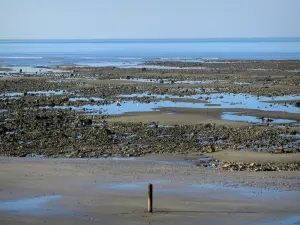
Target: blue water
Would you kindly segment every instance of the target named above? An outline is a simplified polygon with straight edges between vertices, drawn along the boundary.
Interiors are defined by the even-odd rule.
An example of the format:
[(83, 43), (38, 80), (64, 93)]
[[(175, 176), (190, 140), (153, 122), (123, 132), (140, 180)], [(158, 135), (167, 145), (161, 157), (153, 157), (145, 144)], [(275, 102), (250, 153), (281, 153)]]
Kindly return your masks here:
[(51, 201), (56, 200), (62, 197), (63, 196), (58, 195), (54, 195), (52, 196), (48, 196), (36, 197), (11, 201), (1, 202), (0, 200), (0, 211), (9, 212), (20, 214), (40, 215), (49, 214), (56, 214), (61, 212), (61, 210), (57, 210), (52, 207), (48, 206), (45, 207), (45, 204)]
[[(26, 92), (28, 96), (29, 95), (47, 96), (53, 96), (64, 95), (73, 92), (62, 91), (64, 90), (56, 91), (52, 91), (48, 90), (50, 91), (40, 91)], [(24, 93), (22, 92), (12, 92), (8, 93), (0, 93), (0, 99), (6, 98), (4, 99), (11, 98), (12, 98), (24, 96)], [(77, 99), (80, 100), (80, 98)], [(91, 99), (93, 99), (92, 97)]]
[[(154, 99), (163, 99), (163, 100), (148, 103), (131, 100), (121, 102), (121, 106), (117, 107), (117, 103), (113, 103), (105, 105), (89, 105), (91, 104), (83, 105), (78, 107), (70, 106), (40, 107), (44, 109), (60, 109), (82, 111), (89, 113), (100, 113), (104, 115), (112, 114), (113, 115), (135, 112), (144, 112), (159, 111), (159, 108), (167, 107), (192, 108), (218, 108), (235, 109), (235, 108), (242, 109), (249, 109), (267, 111), (278, 111), (290, 113), (300, 113), (300, 109), (293, 105), (286, 105), (272, 103), (268, 103), (268, 101), (281, 100), (283, 99), (288, 100), (298, 100), (300, 97), (299, 95), (292, 95), (269, 97), (262, 96), (258, 97), (253, 95), (243, 94), (220, 93), (208, 94), (201, 94), (189, 96), (165, 95), (142, 93), (142, 94), (119, 95), (119, 97), (133, 98), (150, 97)], [(170, 98), (176, 98), (181, 99), (185, 98), (192, 99), (204, 99), (209, 98), (207, 102), (214, 105), (209, 107), (206, 103), (178, 102), (173, 102), (167, 99)]]
[[(261, 119), (255, 116), (249, 116), (241, 114), (234, 112), (226, 112), (228, 113), (223, 113), (221, 114), (221, 118), (224, 120), (238, 121), (242, 121), (250, 123), (260, 123), (262, 122)], [(266, 122), (266, 119), (271, 119), (273, 120), (269, 123), (276, 123), (280, 124), (289, 123), (293, 123), (297, 122), (296, 120), (284, 119), (266, 118), (265, 119)]]
[(172, 60), (195, 61), (201, 61), (201, 59), (300, 59), (300, 38), (259, 38), (255, 39), (164, 39), (144, 40), (140, 39), (134, 40), (0, 40), (0, 66), (16, 65), (39, 66), (66, 64), (97, 65), (130, 66), (135, 65), (148, 60)]
[[(280, 192), (274, 189), (267, 189), (252, 187), (243, 186), (239, 186), (235, 187), (218, 184), (194, 184), (189, 188), (192, 188), (197, 189), (192, 191), (205, 192), (222, 192), (220, 193), (228, 192), (232, 192), (232, 194), (245, 196), (251, 198), (260, 196), (265, 197), (270, 197), (277, 198), (280, 196)], [(287, 192), (282, 191), (281, 194), (286, 194), (289, 192)]]
[(300, 224), (300, 216), (292, 216), (285, 219), (281, 220), (275, 220), (263, 223), (259, 223), (259, 225), (295, 225)]
[(152, 180), (148, 181), (141, 181), (123, 182), (119, 182), (112, 184), (107, 185), (106, 187), (107, 189), (120, 190), (139, 190), (143, 188), (145, 189), (147, 187), (148, 183), (157, 184), (169, 183), (168, 182), (168, 180)]

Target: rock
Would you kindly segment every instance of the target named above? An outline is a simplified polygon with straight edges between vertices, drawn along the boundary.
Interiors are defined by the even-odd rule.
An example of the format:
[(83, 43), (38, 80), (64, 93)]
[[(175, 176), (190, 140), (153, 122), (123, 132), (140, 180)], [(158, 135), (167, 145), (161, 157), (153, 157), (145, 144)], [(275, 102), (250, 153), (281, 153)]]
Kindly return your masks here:
[(283, 154), (284, 152), (283, 148), (279, 148), (281, 149), (277, 149), (273, 152), (276, 154)]
[(226, 164), (222, 165), (222, 168), (227, 168), (231, 166), (231, 164)]
[(210, 153), (211, 153), (215, 152), (215, 148), (214, 145), (209, 145), (208, 148), (207, 152)]

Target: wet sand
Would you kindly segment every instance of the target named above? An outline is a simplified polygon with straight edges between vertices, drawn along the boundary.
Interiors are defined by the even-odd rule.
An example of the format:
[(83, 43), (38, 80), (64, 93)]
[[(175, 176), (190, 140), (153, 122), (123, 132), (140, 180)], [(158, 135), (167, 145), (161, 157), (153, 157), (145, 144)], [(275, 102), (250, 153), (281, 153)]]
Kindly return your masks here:
[(238, 162), (242, 161), (246, 163), (250, 163), (254, 162), (259, 163), (268, 163), (272, 162), (291, 163), (300, 160), (300, 154), (292, 154), (294, 153), (286, 154), (270, 154), (262, 153), (247, 151), (237, 151), (227, 150), (225, 151), (221, 151), (213, 153), (207, 153), (207, 155), (212, 157), (218, 160), (230, 161), (234, 162)]
[(152, 121), (157, 121), (161, 124), (176, 124), (193, 125), (196, 123), (216, 123), (222, 125), (243, 126), (247, 125), (247, 123), (238, 122), (222, 120), (220, 118), (220, 112), (226, 112), (226, 109), (195, 109), (173, 108), (160, 108), (160, 112), (149, 112), (131, 113), (127, 113), (121, 116), (116, 116), (108, 118), (107, 120), (113, 122), (139, 122), (148, 123)]
[(279, 112), (265, 111), (246, 109), (232, 108), (215, 108), (203, 109), (189, 108), (167, 107), (162, 107), (164, 108), (159, 108), (159, 112), (150, 112), (128, 113), (118, 116), (113, 116), (108, 119), (108, 121), (129, 122), (139, 122), (148, 123), (152, 121), (157, 121), (162, 124), (178, 124), (191, 125), (199, 123), (215, 123), (221, 125), (244, 126), (249, 126), (249, 123), (241, 121), (238, 122), (233, 120), (223, 120), (220, 115), (226, 112), (233, 112), (242, 113), (242, 115), (247, 115), (255, 117), (266, 117), (290, 119), (293, 120), (300, 121), (300, 114), (294, 113)]
[[(275, 224), (284, 221), (291, 220), (290, 225), (298, 221), (300, 203), (300, 176), (298, 172), (265, 173), (231, 172), (202, 169), (187, 165), (175, 165), (151, 162), (138, 162), (127, 160), (48, 159), (0, 158), (0, 224), (129, 224), (237, 224), (254, 225)], [(146, 195), (148, 182), (154, 183), (154, 214), (146, 213), (147, 200)], [(26, 208), (20, 204), (15, 208), (15, 202), (26, 204)]]

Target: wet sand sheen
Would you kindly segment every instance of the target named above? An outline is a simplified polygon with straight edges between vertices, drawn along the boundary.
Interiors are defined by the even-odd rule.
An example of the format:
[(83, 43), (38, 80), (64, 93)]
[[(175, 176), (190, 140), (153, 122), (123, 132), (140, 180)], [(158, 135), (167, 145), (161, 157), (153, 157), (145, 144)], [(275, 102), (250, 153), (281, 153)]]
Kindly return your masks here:
[(50, 196), (45, 196), (23, 199), (11, 201), (7, 201), (1, 202), (0, 200), (0, 212), (2, 211), (9, 213), (17, 214), (34, 215), (40, 215), (51, 214), (55, 215), (60, 214), (61, 210), (52, 209), (48, 207), (46, 208), (42, 205), (44, 205), (49, 202), (54, 201), (61, 198), (63, 196), (57, 195), (52, 195)]
[[(265, 224), (262, 221), (273, 222), (275, 217), (283, 221), (291, 216), (297, 216), (295, 211), (299, 206), (299, 195), (297, 191), (288, 191), (277, 187), (284, 179), (279, 177), (285, 176), (292, 180), (298, 177), (298, 173), (284, 173), (279, 176), (274, 173), (262, 180), (260, 175), (251, 173), (243, 173), (243, 181), (247, 181), (247, 185), (255, 184), (259, 187), (250, 187), (237, 185), (241, 180), (240, 174), (222, 172), (218, 175), (211, 171), (200, 170), (193, 166), (158, 164), (150, 162), (139, 162), (107, 160), (100, 162), (83, 159), (79, 160), (31, 159), (0, 158), (0, 169), (6, 173), (0, 173), (1, 185), (0, 199), (8, 198), (7, 193), (11, 192), (9, 199), (17, 199), (14, 195), (24, 192), (26, 196), (48, 192), (58, 193), (52, 197), (47, 197), (28, 199), (24, 196), (24, 202), (32, 200), (34, 207), (27, 203), (29, 212), (38, 204), (40, 208), (47, 200), (51, 206), (45, 206), (53, 213), (47, 214), (42, 213), (38, 216), (28, 213), (22, 214), (27, 211), (19, 203), (17, 213), (13, 212), (14, 204), (7, 200), (0, 203), (6, 207), (5, 214), (0, 210), (0, 224), (9, 224), (10, 219), (19, 220), (24, 222), (36, 220), (36, 224), (45, 221), (55, 223), (59, 219), (61, 224), (97, 224), (101, 223), (130, 224), (134, 223), (139, 224), (182, 224), (186, 223), (193, 224), (199, 224), (199, 220), (206, 224), (211, 223), (255, 225)], [(150, 215), (145, 213), (146, 205), (146, 191), (148, 182), (152, 182), (154, 186), (154, 214)], [(268, 180), (274, 183), (266, 188), (260, 188), (259, 185), (263, 185)], [(56, 213), (62, 206), (69, 210)], [(284, 206), (285, 212), (280, 211)]]

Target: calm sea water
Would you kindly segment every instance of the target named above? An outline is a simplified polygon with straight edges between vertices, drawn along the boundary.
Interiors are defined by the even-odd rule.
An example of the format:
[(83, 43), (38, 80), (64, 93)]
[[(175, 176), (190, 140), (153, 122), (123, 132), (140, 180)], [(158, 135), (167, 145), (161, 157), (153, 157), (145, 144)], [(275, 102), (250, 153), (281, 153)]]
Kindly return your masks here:
[(265, 39), (164, 39), (148, 40), (144, 39), (130, 40), (0, 40), (0, 66), (14, 66), (18, 65), (37, 66), (45, 66), (65, 64), (99, 65), (106, 66), (110, 65), (128, 67), (136, 65), (145, 61), (154, 60), (172, 60), (195, 61), (200, 61), (204, 59), (272, 59), (276, 60), (281, 59), (300, 59), (300, 38), (269, 38)]

